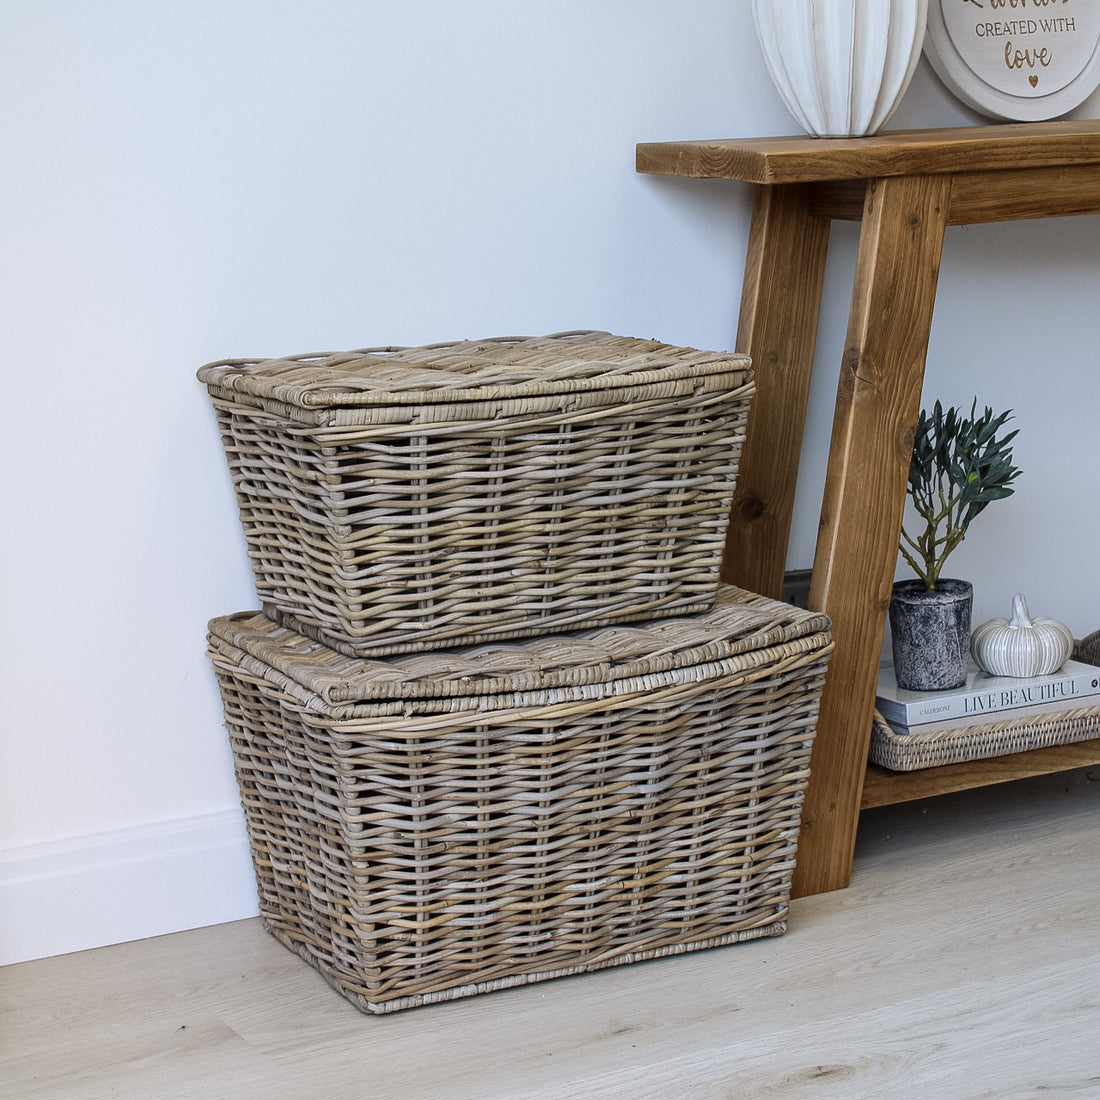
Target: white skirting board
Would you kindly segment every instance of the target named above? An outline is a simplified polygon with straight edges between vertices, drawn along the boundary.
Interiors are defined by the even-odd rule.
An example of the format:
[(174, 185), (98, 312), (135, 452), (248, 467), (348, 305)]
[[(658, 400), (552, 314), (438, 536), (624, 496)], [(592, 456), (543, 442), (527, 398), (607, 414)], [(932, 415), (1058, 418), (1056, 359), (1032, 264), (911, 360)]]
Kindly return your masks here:
[(256, 891), (243, 819), (239, 811), (223, 812), (0, 851), (0, 966), (246, 918), (257, 913)]

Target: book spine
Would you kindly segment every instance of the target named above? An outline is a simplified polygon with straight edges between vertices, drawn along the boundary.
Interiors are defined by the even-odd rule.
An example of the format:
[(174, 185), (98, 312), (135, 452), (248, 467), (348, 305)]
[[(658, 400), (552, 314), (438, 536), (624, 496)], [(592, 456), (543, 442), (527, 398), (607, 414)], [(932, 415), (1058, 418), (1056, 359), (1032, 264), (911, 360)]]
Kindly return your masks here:
[(883, 715), (891, 729), (899, 735), (915, 735), (954, 731), (961, 732), (966, 729), (1015, 722), (1021, 723), (1048, 716), (1052, 718), (1058, 714), (1079, 712), (1086, 714), (1091, 712), (1100, 715), (1100, 695), (1064, 698), (1058, 701), (1029, 705), (998, 712), (993, 712), (961, 718), (948, 718), (943, 720), (917, 723), (906, 725), (892, 720)]
[(880, 697), (875, 701), (880, 713), (891, 723), (910, 726), (953, 719), (963, 719), (968, 722), (986, 716), (1025, 707), (1086, 699), (1100, 694), (1100, 669), (1092, 669), (1054, 680), (1029, 681), (1021, 680), (1019, 684), (999, 684), (995, 687), (904, 703)]

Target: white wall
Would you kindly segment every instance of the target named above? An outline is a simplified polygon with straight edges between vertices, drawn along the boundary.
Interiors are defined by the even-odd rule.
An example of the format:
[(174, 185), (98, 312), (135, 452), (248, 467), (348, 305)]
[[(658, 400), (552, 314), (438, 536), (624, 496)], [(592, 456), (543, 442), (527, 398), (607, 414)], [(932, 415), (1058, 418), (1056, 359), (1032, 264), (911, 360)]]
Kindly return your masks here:
[[(135, 0), (7, 0), (0, 10), (0, 102), (4, 103), (0, 176), (0, 334), (5, 400), (0, 702), (0, 959), (10, 961), (248, 915), (255, 907), (220, 706), (203, 650), (208, 617), (256, 605), (230, 488), (197, 366), (217, 358), (594, 327), (713, 348), (733, 346), (750, 196), (744, 184), (645, 178), (632, 171), (636, 141), (796, 133), (758, 56), (747, 0), (545, 0), (535, 5), (506, 0), (317, 0), (201, 0), (182, 6)], [(1100, 597), (1093, 582), (1098, 521), (1089, 486), (1095, 453), (1100, 222), (1095, 218), (950, 230), (928, 369), (927, 394), (1018, 410), (1020, 487), (959, 550), (956, 571), (978, 578), (976, 616), (1002, 613), (1018, 587), (1038, 611), (1062, 617), (1080, 634), (1100, 626)], [(854, 254), (853, 227), (838, 228), (791, 566), (808, 566)], [(923, 64), (893, 127), (975, 124)], [(1095, 115), (1096, 96), (1075, 114)]]

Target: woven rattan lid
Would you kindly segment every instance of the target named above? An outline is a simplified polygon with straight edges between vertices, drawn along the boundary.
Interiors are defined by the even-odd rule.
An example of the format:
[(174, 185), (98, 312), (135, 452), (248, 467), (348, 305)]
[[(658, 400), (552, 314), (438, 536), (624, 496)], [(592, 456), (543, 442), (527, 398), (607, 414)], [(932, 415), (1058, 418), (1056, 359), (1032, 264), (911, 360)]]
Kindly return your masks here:
[(301, 408), (357, 407), (401, 403), (473, 401), (584, 392), (713, 376), (729, 376), (722, 384), (736, 385), (746, 380), (749, 364), (747, 357), (725, 352), (710, 352), (599, 332), (572, 332), (543, 337), (501, 338), (404, 348), (384, 347), (341, 353), (310, 354), (281, 358), (224, 360), (202, 366), (197, 376), (213, 391), (275, 401)]
[(829, 621), (824, 614), (804, 611), (730, 586), (721, 586), (714, 609), (704, 615), (659, 620), (649, 624), (616, 626), (585, 632), (544, 637), (532, 642), (486, 645), (470, 649), (429, 652), (383, 659), (353, 659), (278, 625), (255, 611), (215, 619), (209, 624), (212, 653), (220, 641), (252, 659), (252, 672), (283, 682), (288, 681), (305, 690), (298, 698), (312, 697), (331, 705), (375, 701), (498, 695), (578, 688), (698, 666), (738, 656), (749, 670), (765, 658), (764, 650), (783, 645), (809, 649), (826, 645)]

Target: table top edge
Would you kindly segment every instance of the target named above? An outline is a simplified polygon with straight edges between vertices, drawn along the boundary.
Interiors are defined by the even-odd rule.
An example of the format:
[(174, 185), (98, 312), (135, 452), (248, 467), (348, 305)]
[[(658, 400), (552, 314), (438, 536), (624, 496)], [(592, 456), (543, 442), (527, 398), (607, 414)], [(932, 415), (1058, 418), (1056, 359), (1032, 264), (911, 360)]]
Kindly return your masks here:
[(804, 135), (779, 137), (714, 139), (638, 143), (636, 150), (636, 166), (638, 173), (733, 179), (758, 184), (788, 183), (966, 171), (1000, 170), (1041, 166), (1100, 164), (1100, 119), (1033, 123), (1011, 123), (935, 129), (888, 131), (864, 138), (818, 138)]

